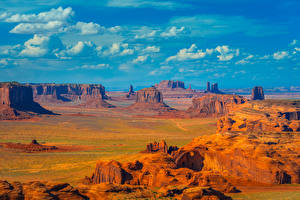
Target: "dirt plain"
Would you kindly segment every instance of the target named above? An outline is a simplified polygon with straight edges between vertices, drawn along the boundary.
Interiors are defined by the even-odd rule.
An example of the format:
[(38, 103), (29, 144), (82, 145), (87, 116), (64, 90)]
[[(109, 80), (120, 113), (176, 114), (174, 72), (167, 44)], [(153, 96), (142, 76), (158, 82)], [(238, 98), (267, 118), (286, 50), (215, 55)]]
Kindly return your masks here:
[[(0, 142), (3, 143), (11, 142), (16, 143), (28, 143), (35, 138), (40, 144), (49, 145), (70, 149), (69, 151), (59, 151), (34, 153), (30, 153), (19, 151), (12, 151), (0, 146), (0, 180), (28, 182), (29, 181), (41, 180), (61, 182), (67, 182), (73, 185), (77, 185), (86, 175), (90, 175), (93, 171), (98, 160), (108, 161), (113, 159), (122, 162), (133, 161), (142, 156), (138, 152), (144, 150), (147, 143), (160, 140), (165, 139), (169, 145), (176, 145), (180, 147), (189, 143), (193, 138), (204, 135), (210, 135), (215, 134), (216, 128), (217, 118), (172, 119), (149, 117), (152, 113), (144, 113), (144, 117), (139, 113), (129, 112), (125, 109), (119, 109), (132, 104), (134, 100), (119, 98), (125, 95), (120, 92), (111, 92), (107, 94), (113, 98), (107, 102), (120, 108), (104, 108), (98, 109), (72, 108), (64, 106), (52, 106), (42, 105), (47, 109), (60, 114), (55, 116), (43, 116), (43, 117), (25, 121), (0, 121)], [(243, 192), (236, 194), (231, 194), (233, 199), (300, 199), (300, 185), (289, 185), (257, 187), (247, 187), (239, 188)], [(168, 105), (179, 110), (186, 110), (191, 104), (191, 99), (187, 98), (183, 98), (177, 99), (171, 98), (164, 100)]]

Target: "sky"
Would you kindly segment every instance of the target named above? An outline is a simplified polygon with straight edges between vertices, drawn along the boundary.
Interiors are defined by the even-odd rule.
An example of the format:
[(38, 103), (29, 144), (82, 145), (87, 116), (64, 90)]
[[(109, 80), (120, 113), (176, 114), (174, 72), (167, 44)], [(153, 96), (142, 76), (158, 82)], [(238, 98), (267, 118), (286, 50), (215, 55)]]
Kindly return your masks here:
[(265, 87), (285, 87), (300, 86), (300, 0), (294, 0), (163, 0), (50, 0), (0, 0), (0, 81), (15, 81), (26, 83), (100, 83), (109, 89), (127, 89), (131, 83), (136, 87), (149, 86), (164, 80), (181, 80), (195, 88), (204, 88), (207, 81), (218, 82), (220, 88), (246, 88), (258, 85)]

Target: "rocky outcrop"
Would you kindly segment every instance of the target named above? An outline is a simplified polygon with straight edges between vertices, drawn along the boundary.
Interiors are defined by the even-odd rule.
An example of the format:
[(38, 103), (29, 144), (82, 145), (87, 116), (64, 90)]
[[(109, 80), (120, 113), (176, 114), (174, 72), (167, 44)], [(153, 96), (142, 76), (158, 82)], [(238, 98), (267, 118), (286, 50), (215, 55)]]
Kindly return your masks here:
[(245, 132), (249, 133), (253, 132), (257, 133), (276, 132), (296, 132), (300, 131), (300, 126), (299, 113), (300, 115), (299, 106), (300, 102), (296, 100), (295, 101), (273, 100), (267, 100), (263, 101), (251, 101), (237, 107), (226, 115), (218, 120), (217, 127), (217, 132)]
[(35, 152), (46, 152), (55, 150), (59, 149), (55, 146), (53, 146), (43, 145), (39, 144), (36, 140), (32, 140), (32, 142), (28, 144), (14, 143), (0, 143), (1, 146), (5, 148), (17, 150), (19, 150), (30, 153)]
[(38, 102), (43, 103), (55, 103), (53, 104), (61, 103), (65, 103), (69, 102), (70, 105), (77, 105), (83, 107), (93, 108), (104, 107), (113, 107), (104, 100), (108, 98), (105, 93), (105, 88), (100, 84), (30, 84), (33, 88), (34, 97)]
[(9, 200), (39, 200), (43, 199), (56, 200), (63, 200), (67, 199), (78, 200), (85, 200), (89, 198), (79, 193), (79, 191), (71, 186), (70, 184), (66, 183), (58, 183), (40, 182), (38, 181), (26, 183), (14, 182), (10, 183), (6, 181), (0, 181), (0, 199)]
[(136, 103), (147, 103), (152, 104), (163, 103), (163, 98), (162, 94), (159, 90), (154, 87), (149, 87), (151, 88), (147, 88), (137, 91)]
[(264, 100), (264, 92), (262, 87), (260, 86), (255, 86), (252, 90), (251, 100)]
[(97, 163), (95, 171), (90, 180), (90, 182), (94, 184), (105, 183), (124, 184), (126, 180), (130, 179), (132, 178), (130, 174), (128, 173), (122, 168), (120, 163), (116, 161), (111, 161), (109, 162), (99, 162)]
[(208, 199), (219, 200), (232, 200), (232, 198), (225, 195), (221, 192), (213, 189), (211, 188), (197, 187), (199, 188), (193, 188), (185, 190), (181, 199), (182, 200), (204, 200)]
[[(193, 142), (178, 150), (178, 154), (182, 154), (181, 152), (197, 151), (205, 159), (198, 159), (195, 157), (194, 162), (203, 165), (201, 172), (210, 171), (221, 175), (234, 183), (237, 182), (251, 184), (259, 183), (268, 184), (300, 183), (300, 177), (298, 176), (300, 171), (300, 156), (299, 136), (295, 135), (292, 139), (289, 135), (270, 135), (266, 136), (237, 134), (230, 133), (217, 135), (200, 137), (193, 140)], [(184, 167), (191, 168), (189, 164), (191, 162), (186, 162)]]
[(0, 120), (4, 120), (23, 119), (30, 118), (35, 115), (42, 114), (53, 114), (52, 112), (47, 110), (42, 107), (37, 103), (33, 101), (33, 92), (31, 87), (27, 86), (17, 83), (13, 83), (7, 82), (9, 83), (0, 83)]
[(206, 89), (205, 93), (212, 93), (219, 94), (223, 94), (218, 88), (218, 83), (213, 83), (210, 87), (210, 82), (207, 82)]
[(185, 88), (185, 83), (182, 81), (177, 81), (167, 80), (163, 80), (165, 81), (161, 81), (159, 84), (155, 84), (155, 86), (158, 90), (162, 92), (163, 96), (166, 98), (190, 98), (203, 96), (203, 93), (192, 89), (190, 83), (188, 89)]
[(157, 89), (154, 87), (149, 87), (151, 88), (147, 88), (137, 91), (136, 94), (136, 102), (132, 105), (127, 108), (139, 111), (154, 111), (163, 112), (167, 111), (174, 110), (174, 109), (170, 107), (163, 102), (163, 96), (161, 92)]
[(212, 117), (221, 116), (226, 114), (237, 105), (242, 104), (246, 102), (246, 99), (241, 96), (235, 95), (229, 95), (213, 94), (209, 94), (202, 97), (193, 99), (193, 103), (191, 107), (187, 109), (187, 113), (193, 117)]
[(157, 152), (168, 153), (169, 149), (168, 151), (168, 147), (165, 141), (166, 140), (162, 140), (162, 141), (158, 143), (158, 142), (155, 141), (154, 143), (150, 143), (146, 145), (146, 150), (142, 152), (145, 153), (153, 153)]
[(126, 95), (127, 99), (128, 98), (135, 96), (135, 91), (134, 93), (133, 87), (134, 86), (130, 85), (129, 91)]
[(159, 192), (152, 191), (153, 189), (142, 186), (134, 185), (111, 184), (107, 183), (88, 185), (79, 184), (78, 186), (74, 187), (67, 183), (61, 183), (43, 182), (37, 181), (25, 183), (16, 182), (0, 181), (0, 199), (7, 200), (39, 200), (43, 199), (56, 200), (85, 200), (92, 199), (90, 200), (130, 199), (157, 199), (173, 197), (177, 199), (206, 199), (227, 200), (232, 199), (221, 192), (208, 187), (196, 187), (192, 188), (182, 187), (164, 187), (157, 191)]

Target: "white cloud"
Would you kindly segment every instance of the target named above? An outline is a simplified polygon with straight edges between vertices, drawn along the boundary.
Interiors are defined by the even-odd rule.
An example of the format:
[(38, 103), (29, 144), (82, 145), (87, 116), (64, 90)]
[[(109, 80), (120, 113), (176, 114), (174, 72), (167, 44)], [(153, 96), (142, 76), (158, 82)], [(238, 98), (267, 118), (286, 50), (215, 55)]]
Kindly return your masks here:
[(79, 41), (73, 46), (69, 46), (67, 49), (63, 50), (56, 54), (57, 57), (64, 59), (66, 59), (71, 56), (77, 56), (88, 57), (94, 55), (95, 55), (96, 51), (96, 46), (90, 41)]
[(184, 31), (185, 28), (183, 27), (177, 29), (177, 28), (178, 27), (175, 26), (171, 27), (168, 31), (164, 32), (161, 33), (161, 36), (164, 37), (172, 37), (176, 36), (180, 33)]
[(137, 34), (135, 35), (135, 39), (137, 39), (150, 38), (155, 36), (157, 32), (156, 30), (151, 30), (153, 31), (143, 33), (141, 34)]
[(65, 21), (67, 20), (74, 15), (74, 12), (71, 7), (69, 7), (64, 9), (61, 7), (56, 8), (58, 9), (53, 8), (49, 11), (45, 12), (42, 12), (38, 14), (16, 14), (9, 17), (4, 20), (7, 22), (34, 22), (39, 23), (43, 22), (56, 21)]
[(80, 32), (80, 34), (85, 35), (98, 34), (101, 29), (104, 30), (105, 28), (100, 26), (99, 24), (91, 22), (89, 23), (81, 22), (77, 22), (76, 25), (73, 26), (73, 28), (79, 30)]
[(109, 51), (111, 55), (112, 54), (115, 54), (120, 52), (120, 44), (118, 43), (113, 43)]
[(6, 67), (4, 66), (8, 65), (8, 60), (3, 58), (4, 59), (0, 59), (0, 67)]
[(203, 52), (200, 48), (200, 50), (198, 50), (196, 44), (192, 44), (190, 48), (186, 49), (188, 48), (181, 49), (175, 56), (171, 56), (166, 59), (167, 62), (174, 60), (182, 61), (187, 60), (200, 59), (206, 56), (207, 52)]
[(292, 46), (296, 45), (298, 42), (298, 41), (294, 39), (290, 44)]
[(237, 71), (233, 73), (232, 77), (234, 78), (238, 75), (246, 74), (246, 71), (242, 70), (241, 71)]
[(149, 75), (155, 76), (153, 75), (159, 75), (170, 72), (171, 68), (172, 69), (174, 68), (170, 66), (162, 66), (158, 69), (156, 69), (154, 70), (149, 72)]
[(6, 18), (10, 15), (6, 12), (2, 13), (0, 15), (0, 20), (1, 20)]
[(49, 33), (50, 32), (61, 32), (64, 25), (64, 23), (60, 21), (50, 21), (46, 23), (21, 23), (14, 27), (10, 32), (10, 33), (25, 34), (41, 33), (45, 32)]
[(141, 55), (143, 56), (138, 56), (137, 58), (133, 60), (133, 63), (143, 63), (147, 60), (149, 56), (147, 55)]
[(110, 0), (107, 2), (107, 6), (110, 7), (130, 7), (139, 8), (150, 7), (160, 9), (173, 9), (179, 7), (185, 7), (185, 5), (170, 1), (149, 0)]
[(286, 51), (279, 51), (275, 53), (274, 52), (273, 57), (274, 59), (279, 60), (283, 59), (289, 56), (289, 53)]
[(219, 35), (226, 35), (236, 33), (243, 34), (251, 36), (258, 36), (273, 35), (282, 32), (281, 27), (276, 26), (272, 26), (261, 22), (261, 21), (251, 19), (240, 16), (213, 15), (197, 15), (191, 16), (187, 16), (175, 17), (171, 19), (169, 24), (175, 26), (184, 26), (188, 32), (192, 37), (215, 37)]
[(226, 45), (222, 45), (224, 46), (217, 46), (215, 50), (221, 54), (216, 57), (218, 57), (220, 61), (227, 61), (231, 60), (234, 56), (239, 56), (239, 49), (231, 49)]
[(156, 53), (160, 52), (160, 47), (154, 46), (147, 46), (143, 51), (143, 52), (150, 53)]
[(20, 44), (11, 46), (10, 45), (4, 46), (0, 46), (0, 55), (5, 55), (14, 56), (18, 55), (20, 51), (22, 48), (23, 47)]
[(249, 59), (250, 60), (255, 56), (252, 55), (250, 55), (245, 58), (236, 62), (235, 64), (243, 64), (241, 65), (245, 64), (250, 63)]
[(123, 56), (126, 55), (130, 55), (134, 54), (134, 50), (132, 49), (125, 49), (119, 54)]
[(62, 48), (62, 44), (60, 40), (58, 39), (59, 38), (40, 35), (35, 34), (33, 38), (31, 39), (30, 39), (24, 43), (24, 48), (19, 54), (20, 56), (37, 57), (45, 56), (45, 55), (53, 53), (56, 51), (57, 51)]
[(92, 70), (105, 69), (109, 68), (111, 66), (108, 64), (98, 64), (94, 65), (83, 65), (73, 69), (90, 69)]
[(128, 47), (128, 43), (113, 43), (109, 49), (103, 52), (103, 54), (107, 56), (107, 55), (120, 56), (130, 55), (134, 54), (134, 50), (129, 48)]
[(112, 32), (118, 32), (122, 30), (121, 26), (116, 26), (108, 28), (109, 31)]

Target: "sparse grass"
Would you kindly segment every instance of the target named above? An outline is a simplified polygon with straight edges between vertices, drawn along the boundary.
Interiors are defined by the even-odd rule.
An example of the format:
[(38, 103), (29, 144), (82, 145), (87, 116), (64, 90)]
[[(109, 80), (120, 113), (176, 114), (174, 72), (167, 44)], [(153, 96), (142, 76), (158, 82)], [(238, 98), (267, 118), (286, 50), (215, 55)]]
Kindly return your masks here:
[[(76, 183), (87, 175), (91, 175), (97, 161), (115, 159), (121, 161), (137, 159), (136, 154), (145, 149), (147, 143), (160, 140), (165, 139), (169, 145), (175, 145), (182, 146), (190, 142), (194, 138), (201, 135), (215, 133), (216, 129), (216, 119), (176, 119), (174, 120), (132, 116), (125, 113), (118, 113), (113, 110), (98, 111), (93, 110), (89, 111), (96, 116), (70, 116), (64, 115), (49, 117), (43, 117), (41, 120), (33, 122), (25, 121), (10, 121), (0, 122), (0, 142), (12, 142), (29, 143), (33, 138), (40, 142), (50, 143), (57, 146), (62, 145), (70, 145), (93, 146), (94, 149), (77, 152), (65, 152), (31, 153), (13, 152), (0, 148), (0, 179), (5, 179), (13, 181), (48, 180)], [(59, 113), (64, 112), (69, 114), (70, 111), (66, 111), (58, 110)], [(79, 111), (72, 111), (74, 114)]]

